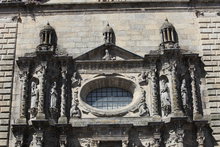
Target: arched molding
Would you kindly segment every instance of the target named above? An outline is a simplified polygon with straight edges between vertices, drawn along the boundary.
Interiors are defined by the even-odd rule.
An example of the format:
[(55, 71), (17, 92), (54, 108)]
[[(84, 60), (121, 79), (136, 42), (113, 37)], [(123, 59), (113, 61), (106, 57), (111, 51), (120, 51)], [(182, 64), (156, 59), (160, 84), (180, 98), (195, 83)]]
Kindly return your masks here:
[[(134, 111), (133, 110), (138, 108), (138, 104), (142, 101), (140, 101), (142, 96), (142, 90), (138, 83), (126, 77), (118, 76), (100, 76), (89, 80), (83, 84), (79, 90), (79, 96), (78, 94), (79, 100), (79, 104), (87, 111), (92, 113), (93, 115), (98, 116), (117, 116), (124, 115), (130, 111)], [(124, 107), (118, 108), (120, 109), (110, 110), (103, 110), (95, 108), (86, 103), (85, 100), (86, 96), (92, 91), (98, 88), (105, 88), (107, 87), (111, 87), (122, 88), (133, 94), (133, 98), (131, 103)]]

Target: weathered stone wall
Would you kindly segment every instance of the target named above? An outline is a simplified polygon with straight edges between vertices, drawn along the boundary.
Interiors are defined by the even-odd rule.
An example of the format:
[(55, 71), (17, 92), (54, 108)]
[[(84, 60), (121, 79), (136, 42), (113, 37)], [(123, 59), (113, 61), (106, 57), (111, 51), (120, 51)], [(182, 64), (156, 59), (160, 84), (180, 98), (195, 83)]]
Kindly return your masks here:
[(199, 30), (197, 26), (197, 19), (194, 12), (143, 12), (139, 11), (136, 13), (113, 12), (113, 13), (106, 12), (87, 14), (79, 13), (57, 14), (50, 14), (50, 16), (40, 14), (36, 14), (35, 18), (23, 16), (21, 25), (19, 23), (18, 46), (17, 44), (18, 51), (16, 57), (21, 56), (28, 52), (33, 52), (39, 43), (39, 32), (46, 24), (48, 22), (55, 28), (58, 39), (58, 45), (59, 49), (64, 50), (74, 57), (76, 57), (95, 48), (104, 43), (102, 32), (108, 22), (112, 28), (113, 28), (116, 36), (116, 45), (141, 56), (143, 56), (151, 50), (156, 50), (161, 42), (160, 28), (166, 18), (175, 26), (179, 37), (179, 41), (181, 48), (188, 50), (199, 52)]
[(210, 114), (211, 118), (211, 124), (213, 131), (213, 135), (218, 142), (220, 142), (220, 128), (219, 130), (220, 124), (220, 97), (219, 99), (220, 93), (220, 17), (216, 15), (216, 13), (215, 12), (211, 13), (206, 12), (205, 11), (204, 16), (200, 16), (198, 20), (199, 24), (201, 41), (201, 47), (203, 51), (203, 55), (202, 59), (203, 59), (205, 65), (205, 69), (207, 73), (206, 76), (206, 87), (207, 89), (206, 98), (203, 99), (208, 102), (207, 108)]
[(10, 17), (8, 18), (1, 16), (0, 17), (0, 146), (7, 146), (8, 142), (8, 138), (10, 130), (9, 126), (10, 124), (10, 111), (12, 106), (11, 106), (12, 86), (14, 63), (14, 56), (16, 43), (17, 23), (13, 22), (11, 22)]
[[(159, 31), (166, 17), (174, 25), (179, 36), (179, 41), (181, 48), (195, 52), (200, 53), (205, 65), (205, 69), (207, 72), (205, 82), (208, 85), (203, 85), (202, 98), (204, 102), (204, 109), (205, 115), (211, 114), (211, 124), (213, 131), (213, 135), (216, 140), (220, 142), (220, 101), (219, 99), (220, 91), (220, 17), (215, 14), (217, 13), (206, 13), (198, 18), (196, 16), (194, 11), (178, 11), (151, 11), (134, 11), (130, 13), (120, 12), (112, 12), (106, 11), (102, 12), (82, 13), (76, 13), (72, 12), (68, 13), (51, 13), (49, 14), (37, 13), (31, 17), (30, 15), (22, 14), (22, 23), (18, 23), (18, 40), (16, 48), (16, 58), (25, 54), (35, 51), (36, 46), (39, 44), (39, 33), (43, 26), (48, 22), (56, 29), (58, 40), (58, 46), (60, 50), (64, 50), (71, 56), (76, 57), (104, 43), (103, 42), (102, 30), (109, 21), (114, 30), (116, 35), (116, 43), (117, 45), (141, 56), (143, 56), (151, 50), (158, 49), (161, 39)], [(8, 21), (0, 20), (0, 47), (0, 101), (0, 146), (7, 146), (8, 128), (9, 123), (12, 86), (13, 66), (17, 27), (16, 23)], [(19, 98), (18, 96), (20, 88), (15, 86), (15, 91), (13, 95), (14, 102), (13, 103), (12, 112), (16, 115), (11, 118), (12, 123), (18, 116), (19, 112)], [(17, 83), (19, 74), (16, 67), (15, 76), (15, 83)]]

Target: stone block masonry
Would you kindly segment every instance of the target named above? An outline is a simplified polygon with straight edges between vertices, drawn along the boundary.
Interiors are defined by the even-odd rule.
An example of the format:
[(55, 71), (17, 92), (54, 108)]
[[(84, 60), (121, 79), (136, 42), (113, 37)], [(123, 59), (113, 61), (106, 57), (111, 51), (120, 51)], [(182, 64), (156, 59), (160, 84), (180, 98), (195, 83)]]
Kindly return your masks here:
[(16, 43), (17, 23), (13, 22), (5, 23), (1, 23), (0, 21), (0, 147), (4, 147), (8, 146), (9, 129), (10, 121), (11, 100), (12, 86), (13, 81), (12, 75), (13, 77), (14, 56)]
[(220, 18), (219, 16), (215, 16), (210, 18), (204, 17), (199, 18), (199, 24), (201, 40), (201, 46), (203, 50), (203, 56), (202, 58), (205, 65), (206, 75), (206, 85), (207, 93), (206, 98), (208, 102), (207, 104), (207, 108), (210, 114), (211, 126), (213, 130), (213, 135), (218, 143), (219, 144), (215, 146), (220, 146), (220, 128), (219, 130), (220, 124)]

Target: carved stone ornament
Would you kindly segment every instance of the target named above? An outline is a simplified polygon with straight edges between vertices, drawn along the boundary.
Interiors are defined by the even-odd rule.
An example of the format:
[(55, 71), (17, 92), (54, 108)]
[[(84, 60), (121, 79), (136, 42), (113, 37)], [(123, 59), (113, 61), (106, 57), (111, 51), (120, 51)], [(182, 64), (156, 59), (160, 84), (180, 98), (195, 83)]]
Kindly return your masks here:
[(200, 126), (198, 129), (197, 135), (197, 139), (198, 147), (204, 147), (204, 145), (205, 137), (203, 128)]
[(38, 84), (37, 80), (33, 80), (31, 83), (31, 103), (29, 111), (30, 115), (31, 118), (37, 117), (36, 116), (38, 112), (39, 97), (39, 91)]
[(50, 94), (51, 98), (50, 99), (50, 108), (52, 108), (56, 109), (57, 107), (57, 102), (58, 96), (56, 88), (56, 82), (53, 82)]
[(128, 147), (128, 142), (130, 141), (126, 140), (123, 140), (122, 143), (122, 147)]
[(50, 110), (51, 116), (52, 118), (56, 118), (57, 116), (58, 109), (57, 106), (57, 102), (58, 96), (56, 88), (56, 82), (53, 82), (52, 87), (50, 93)]
[(167, 141), (166, 142), (166, 147), (179, 147), (177, 146), (178, 140), (178, 136), (176, 134), (175, 130), (170, 130), (169, 133), (169, 137)]
[(181, 128), (177, 128), (175, 132), (175, 130), (170, 130), (169, 133), (169, 137), (167, 141), (166, 142), (166, 147), (176, 147), (183, 146), (184, 132), (185, 131)]
[(147, 72), (142, 71), (138, 76), (138, 81), (140, 85), (147, 85), (148, 83), (148, 77), (149, 73)]
[(183, 78), (181, 86), (181, 90), (182, 104), (185, 111), (187, 110), (188, 106), (187, 102), (188, 98), (187, 93), (186, 80), (184, 79)]
[(106, 49), (105, 52), (105, 54), (102, 59), (105, 60), (115, 60), (115, 57), (112, 57), (112, 55), (110, 55), (109, 50)]
[[(80, 140), (79, 138), (80, 146), (83, 147), (97, 147), (99, 146), (95, 146), (96, 141), (95, 143), (95, 141), (90, 142), (92, 141), (88, 138), (81, 138)], [(92, 144), (92, 145), (91, 146), (91, 144)]]
[(60, 139), (59, 144), (60, 142), (60, 147), (66, 147), (67, 141), (67, 136), (65, 135), (60, 135)]
[(22, 84), (22, 91), (21, 102), (20, 113), (20, 117), (21, 119), (25, 118), (26, 119), (25, 117), (26, 113), (26, 104), (28, 93), (27, 95), (28, 90), (27, 92), (28, 87), (27, 89), (28, 85), (28, 73), (29, 75), (28, 69), (26, 69), (19, 74), (20, 80)]
[(164, 116), (168, 116), (171, 112), (171, 104), (169, 92), (169, 88), (167, 83), (167, 81), (168, 83), (167, 78), (162, 78), (161, 81), (161, 86), (160, 90), (161, 98), (161, 105)]
[(73, 74), (72, 81), (72, 87), (74, 87), (72, 88), (77, 87), (81, 85), (81, 80), (79, 76), (78, 72), (74, 72)]
[(32, 81), (31, 86), (31, 104), (30, 108), (37, 108), (38, 107), (39, 95), (39, 91), (37, 83), (34, 81)]
[(30, 147), (42, 147), (42, 145), (43, 137), (39, 135), (36, 133), (34, 135), (33, 133), (33, 138), (30, 144)]
[(22, 147), (23, 141), (23, 135), (17, 135), (16, 138), (15, 147)]
[(150, 114), (149, 115), (149, 110), (147, 106), (146, 101), (145, 102), (146, 96), (145, 97), (146, 93), (143, 89), (141, 92), (142, 92), (141, 97), (142, 95), (141, 100), (141, 101), (139, 105), (138, 104), (139, 115), (142, 116), (149, 116)]
[(78, 107), (78, 103), (76, 100), (72, 105), (71, 109), (70, 110), (70, 117), (75, 118), (80, 118), (81, 116), (81, 112), (79, 108)]

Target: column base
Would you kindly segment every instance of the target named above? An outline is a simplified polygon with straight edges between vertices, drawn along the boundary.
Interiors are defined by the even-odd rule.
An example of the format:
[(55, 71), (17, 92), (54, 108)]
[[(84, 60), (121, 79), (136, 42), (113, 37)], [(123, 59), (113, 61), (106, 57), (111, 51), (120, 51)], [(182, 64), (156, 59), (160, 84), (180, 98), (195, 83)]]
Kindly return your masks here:
[(27, 124), (27, 119), (25, 118), (19, 118), (16, 120), (16, 124)]
[(159, 115), (155, 115), (157, 114), (153, 115), (152, 117), (154, 121), (160, 121), (161, 120), (161, 116)]
[(45, 119), (45, 114), (41, 112), (38, 112), (36, 116), (36, 119)]
[(68, 122), (67, 117), (63, 116), (61, 116), (60, 118), (59, 116), (58, 123), (59, 124), (67, 124)]
[(196, 113), (194, 113), (193, 116), (193, 120), (201, 120), (203, 118), (202, 114)]
[(183, 117), (184, 115), (185, 114), (181, 111), (176, 111), (170, 114), (172, 115), (170, 116), (175, 117)]

